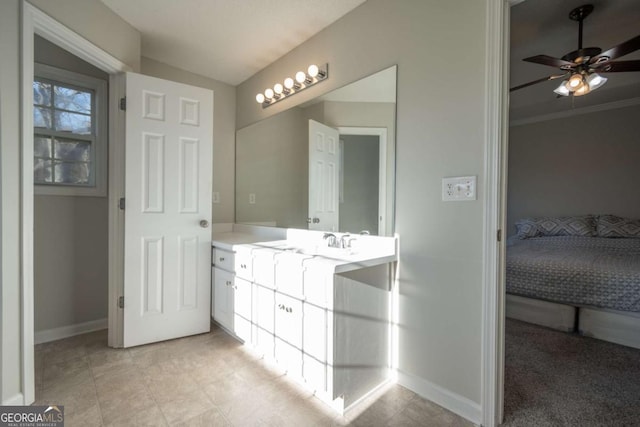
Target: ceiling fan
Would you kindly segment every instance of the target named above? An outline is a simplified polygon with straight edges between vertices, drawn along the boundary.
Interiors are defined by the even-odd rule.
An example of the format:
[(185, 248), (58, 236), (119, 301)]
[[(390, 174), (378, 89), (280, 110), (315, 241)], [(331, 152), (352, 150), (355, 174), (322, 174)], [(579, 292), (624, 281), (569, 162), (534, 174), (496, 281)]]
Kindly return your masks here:
[(583, 35), (583, 21), (594, 10), (594, 6), (589, 3), (572, 10), (569, 15), (570, 20), (579, 22), (578, 49), (564, 55), (561, 59), (545, 55), (538, 55), (522, 59), (525, 61), (559, 68), (564, 74), (553, 75), (510, 88), (510, 92), (549, 80), (564, 79), (554, 92), (560, 96), (582, 96), (600, 87), (606, 82), (607, 78), (600, 76), (599, 73), (640, 71), (640, 60), (618, 61), (613, 60), (640, 49), (640, 35), (611, 48), (604, 52), (598, 47), (582, 47)]

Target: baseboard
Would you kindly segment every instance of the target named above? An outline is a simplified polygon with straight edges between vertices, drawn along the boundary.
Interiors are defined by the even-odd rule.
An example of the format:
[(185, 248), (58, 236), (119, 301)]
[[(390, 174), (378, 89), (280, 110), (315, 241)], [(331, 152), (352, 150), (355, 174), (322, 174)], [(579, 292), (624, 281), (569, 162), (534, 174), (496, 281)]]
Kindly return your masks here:
[(480, 425), (482, 421), (482, 410), (480, 404), (450, 391), (428, 381), (400, 371), (398, 371), (398, 383), (425, 398), (472, 422), (477, 425)]
[(10, 398), (3, 401), (2, 404), (4, 406), (23, 406), (24, 404), (24, 397), (22, 393), (18, 393)]
[(35, 332), (34, 339), (35, 344), (39, 344), (66, 338), (94, 331), (106, 329), (108, 328), (108, 319), (106, 318), (92, 321), (66, 326), (45, 330)]

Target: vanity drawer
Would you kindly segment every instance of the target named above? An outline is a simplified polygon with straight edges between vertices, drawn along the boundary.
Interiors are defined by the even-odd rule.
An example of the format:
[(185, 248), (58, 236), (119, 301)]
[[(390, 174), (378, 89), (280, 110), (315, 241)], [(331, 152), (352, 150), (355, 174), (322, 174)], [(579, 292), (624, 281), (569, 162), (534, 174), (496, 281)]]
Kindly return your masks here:
[(275, 287), (278, 292), (282, 293), (301, 299), (303, 298), (303, 276), (304, 268), (302, 265), (304, 258), (299, 257), (294, 254), (287, 254), (284, 256), (278, 256), (276, 265), (275, 266)]
[(253, 272), (254, 282), (262, 286), (274, 289), (275, 287), (275, 275), (274, 252), (269, 250), (258, 250), (253, 252)]
[(215, 267), (223, 269), (230, 272), (234, 272), (234, 256), (233, 252), (228, 251), (216, 248), (213, 248), (213, 264)]

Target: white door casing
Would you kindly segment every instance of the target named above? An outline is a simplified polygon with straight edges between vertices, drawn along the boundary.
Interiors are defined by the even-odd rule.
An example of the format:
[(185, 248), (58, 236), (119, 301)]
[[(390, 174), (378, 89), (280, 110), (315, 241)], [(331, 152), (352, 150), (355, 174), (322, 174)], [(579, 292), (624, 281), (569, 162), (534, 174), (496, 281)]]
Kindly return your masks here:
[(133, 73), (126, 73), (126, 139), (124, 319), (124, 346), (127, 347), (210, 331), (211, 231), (208, 225), (211, 221), (213, 117), (213, 91)]
[(339, 231), (339, 169), (340, 161), (339, 138), (338, 130), (309, 119), (309, 209), (308, 213), (310, 230)]

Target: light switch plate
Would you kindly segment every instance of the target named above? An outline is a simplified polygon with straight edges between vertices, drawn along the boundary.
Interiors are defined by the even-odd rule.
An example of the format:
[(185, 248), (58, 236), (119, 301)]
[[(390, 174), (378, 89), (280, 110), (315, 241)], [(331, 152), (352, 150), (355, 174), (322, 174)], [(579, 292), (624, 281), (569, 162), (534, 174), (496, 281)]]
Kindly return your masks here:
[(255, 204), (256, 202), (256, 194), (254, 193), (250, 193), (249, 196), (249, 204)]
[(476, 176), (466, 176), (462, 177), (447, 177), (442, 179), (442, 201), (465, 201), (476, 200)]
[(213, 192), (212, 195), (212, 201), (215, 205), (216, 204), (220, 203), (220, 193), (218, 192)]

